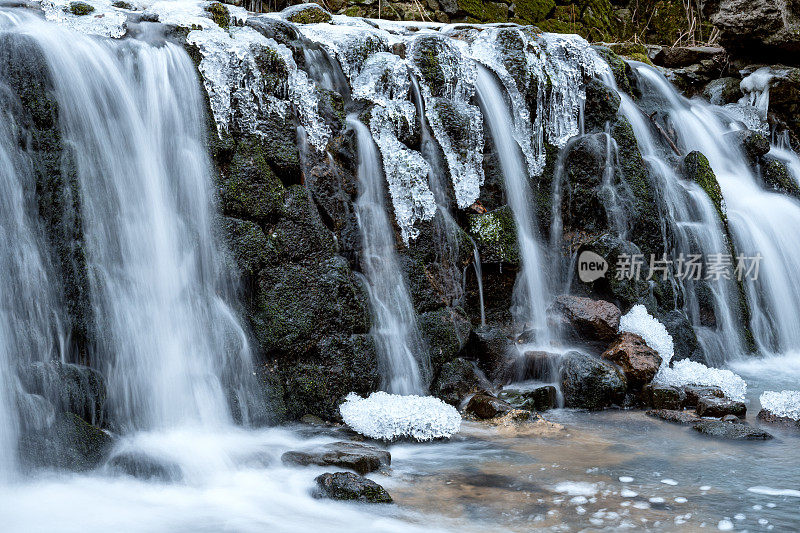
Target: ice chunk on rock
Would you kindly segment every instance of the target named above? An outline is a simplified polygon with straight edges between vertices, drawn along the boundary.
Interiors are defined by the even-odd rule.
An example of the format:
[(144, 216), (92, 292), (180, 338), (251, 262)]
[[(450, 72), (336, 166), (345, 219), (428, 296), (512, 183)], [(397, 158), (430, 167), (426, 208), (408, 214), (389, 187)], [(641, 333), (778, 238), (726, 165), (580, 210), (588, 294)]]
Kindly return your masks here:
[(747, 389), (747, 384), (741, 377), (729, 370), (723, 369), (710, 368), (702, 364), (687, 359), (675, 362), (672, 368), (663, 366), (653, 381), (658, 383), (680, 387), (692, 384), (706, 386), (715, 386), (721, 388), (727, 398), (737, 401), (744, 401)]
[(425, 397), (413, 395), (406, 396), (389, 394), (385, 392), (375, 392), (367, 398), (363, 398), (351, 392), (340, 407), (340, 412), (345, 423), (355, 431), (370, 438), (385, 440), (393, 440), (406, 437), (422, 441), (428, 441), (438, 438), (448, 438), (459, 431), (462, 418), (455, 408), (434, 397)]
[(658, 352), (662, 359), (661, 369), (667, 368), (674, 354), (674, 344), (671, 336), (664, 325), (659, 321), (648, 313), (644, 305), (639, 304), (634, 306), (631, 310), (620, 319), (619, 331), (622, 332), (626, 331), (638, 335), (644, 339), (648, 346), (652, 348)]
[(760, 401), (762, 408), (774, 415), (780, 417), (800, 421), (800, 391), (793, 391), (785, 390), (780, 392), (772, 391), (765, 391), (760, 397)]

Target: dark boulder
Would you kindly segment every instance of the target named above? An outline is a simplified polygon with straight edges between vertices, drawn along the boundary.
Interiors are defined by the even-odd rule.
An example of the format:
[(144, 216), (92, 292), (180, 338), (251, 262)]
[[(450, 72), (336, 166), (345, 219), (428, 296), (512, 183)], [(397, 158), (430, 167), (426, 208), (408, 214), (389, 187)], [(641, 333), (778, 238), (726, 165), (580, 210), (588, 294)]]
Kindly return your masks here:
[(686, 400), (686, 395), (683, 389), (667, 385), (657, 384), (651, 383), (643, 388), (643, 399), (645, 404), (657, 410), (681, 410)]
[(701, 399), (706, 398), (716, 398), (720, 399), (725, 398), (724, 392), (719, 387), (692, 385), (688, 385), (683, 388), (686, 396), (684, 407), (694, 407), (698, 406)]
[(746, 407), (744, 403), (723, 398), (709, 397), (703, 397), (698, 400), (696, 409), (699, 416), (704, 417), (717, 418), (721, 418), (727, 415), (733, 415), (743, 419), (746, 415)]
[(469, 321), (461, 312), (449, 307), (444, 307), (436, 310), (426, 312), (418, 315), (418, 326), (423, 338), (429, 349), (431, 366), (435, 371), (445, 364), (455, 359), (462, 350), (470, 335), (471, 325)]
[(619, 109), (621, 101), (619, 94), (605, 85), (597, 79), (593, 79), (586, 87), (585, 92), (586, 96), (584, 120), (586, 131), (604, 131), (606, 124), (614, 120)]
[(93, 425), (102, 427), (106, 422), (105, 404), (106, 400), (106, 385), (105, 380), (101, 374), (92, 368), (78, 364), (62, 363), (57, 361), (31, 363), (20, 368), (19, 374), (22, 385), (28, 393), (41, 395), (49, 400), (58, 410), (74, 414)]
[(474, 395), (469, 401), (465, 408), (465, 412), (481, 419), (491, 419), (506, 414), (514, 408), (511, 405), (504, 401), (492, 396), (480, 393)]
[(788, 417), (779, 416), (765, 409), (761, 409), (757, 415), (758, 420), (767, 423), (794, 429), (800, 429), (800, 420), (796, 420)]
[(468, 394), (483, 391), (488, 391), (492, 390), (492, 385), (474, 363), (462, 358), (458, 358), (444, 364), (441, 368), (437, 377), (431, 386), (431, 394), (451, 405), (458, 406)]
[(551, 385), (546, 385), (530, 389), (525, 389), (505, 388), (499, 393), (498, 397), (516, 408), (531, 411), (544, 411), (557, 407), (557, 391), (555, 387)]
[(724, 49), (720, 47), (704, 46), (670, 47), (664, 46), (651, 57), (654, 64), (668, 68), (681, 68), (688, 67), (706, 60), (710, 60), (716, 62), (724, 62), (726, 54)]
[(627, 386), (624, 374), (614, 365), (601, 359), (579, 352), (572, 351), (566, 354), (562, 360), (561, 373), (561, 386), (566, 407), (591, 409), (595, 410), (622, 404)]
[(743, 96), (740, 88), (741, 80), (730, 77), (726, 77), (714, 80), (708, 84), (704, 90), (703, 94), (713, 105), (723, 105), (736, 102)]
[(56, 412), (52, 423), (36, 431), (26, 431), (20, 439), (18, 448), (21, 462), (25, 466), (58, 468), (74, 471), (83, 471), (90, 470), (98, 466), (106, 456), (112, 445), (112, 438), (102, 430), (89, 424), (73, 413)]
[(313, 465), (322, 466), (335, 466), (350, 469), (363, 475), (389, 465), (392, 457), (388, 451), (369, 445), (351, 442), (336, 442), (308, 450), (302, 451), (287, 451), (281, 457), (282, 463), (303, 466)]
[(317, 489), (314, 494), (315, 497), (349, 501), (356, 501), (372, 503), (393, 503), (392, 498), (383, 487), (371, 480), (349, 472), (324, 473), (316, 478)]
[(622, 312), (617, 306), (607, 301), (568, 295), (561, 295), (556, 298), (551, 309), (557, 312), (567, 321), (580, 337), (593, 341), (598, 340), (609, 341), (616, 337)]
[[(616, 275), (608, 274), (592, 282), (585, 283), (575, 276), (575, 283), (582, 288), (595, 296), (614, 303), (621, 308), (629, 308), (647, 296), (650, 290), (648, 282), (641, 277), (623, 277), (619, 280)], [(610, 233), (605, 233), (598, 236), (590, 238), (580, 245), (576, 253), (580, 254), (585, 251), (591, 251), (601, 256), (611, 265), (616, 265), (620, 257), (629, 257), (643, 254), (642, 250), (632, 242), (624, 240)]]
[(783, 161), (777, 158), (767, 155), (762, 158), (760, 167), (762, 179), (767, 186), (776, 192), (789, 195), (794, 197), (800, 200), (800, 187), (794, 179), (786, 165)]
[(626, 377), (629, 387), (637, 389), (651, 382), (658, 371), (662, 361), (661, 356), (646, 344), (643, 338), (630, 332), (622, 332), (602, 355), (604, 359), (614, 362), (621, 367)]
[(749, 162), (755, 166), (759, 159), (770, 151), (770, 145), (769, 140), (764, 134), (748, 130), (740, 130), (725, 134), (725, 141), (733, 145), (740, 147), (743, 153)]
[(745, 424), (736, 424), (714, 420), (705, 420), (694, 425), (692, 429), (708, 436), (722, 439), (733, 440), (769, 440), (773, 438), (771, 434)]
[(560, 358), (559, 354), (536, 350), (528, 350), (521, 355), (517, 354), (510, 355), (494, 374), (494, 382), (504, 385), (529, 380), (552, 381), (558, 379)]

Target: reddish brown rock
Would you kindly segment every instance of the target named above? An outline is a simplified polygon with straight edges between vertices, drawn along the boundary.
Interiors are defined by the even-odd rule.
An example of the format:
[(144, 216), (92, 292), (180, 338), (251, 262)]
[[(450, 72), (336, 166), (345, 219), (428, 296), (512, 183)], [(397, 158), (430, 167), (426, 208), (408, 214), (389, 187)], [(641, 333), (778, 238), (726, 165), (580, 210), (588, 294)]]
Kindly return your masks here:
[(471, 414), (480, 419), (491, 419), (505, 414), (513, 410), (513, 406), (506, 402), (490, 395), (478, 393), (473, 396), (469, 401), (465, 409), (467, 413)]
[(614, 362), (621, 367), (627, 379), (630, 388), (640, 388), (653, 380), (662, 362), (660, 355), (646, 344), (643, 338), (630, 332), (623, 332), (618, 335), (616, 339), (602, 355), (604, 359)]
[(612, 340), (617, 334), (621, 316), (621, 310), (612, 303), (602, 300), (594, 300), (589, 298), (566, 295), (561, 295), (555, 299), (552, 309), (558, 312), (576, 331), (582, 337), (587, 340)]

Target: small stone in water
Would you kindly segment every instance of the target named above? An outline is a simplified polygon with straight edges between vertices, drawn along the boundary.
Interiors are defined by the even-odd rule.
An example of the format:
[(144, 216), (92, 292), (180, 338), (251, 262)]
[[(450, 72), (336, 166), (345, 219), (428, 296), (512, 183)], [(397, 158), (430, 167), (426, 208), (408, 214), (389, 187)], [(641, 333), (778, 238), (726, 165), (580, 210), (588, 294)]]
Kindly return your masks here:
[(638, 494), (638, 493), (628, 489), (623, 489), (620, 493), (621, 496), (625, 498), (633, 498), (639, 495)]
[(683, 497), (677, 497), (673, 500), (677, 503), (685, 503), (688, 501), (687, 498)]
[(733, 518), (738, 521), (741, 521), (745, 519), (747, 517), (743, 514), (740, 513), (735, 515), (734, 516)]
[(663, 479), (662, 478), (661, 483), (669, 485), (674, 486), (678, 484), (677, 481), (670, 479)]
[(725, 520), (720, 520), (718, 523), (718, 529), (721, 531), (729, 531), (733, 529), (733, 523), (729, 520), (727, 519), (723, 519)]
[(619, 479), (620, 482), (625, 483), (629, 483), (635, 480), (633, 479), (635, 478), (628, 476), (620, 476)]
[(651, 503), (656, 504), (660, 504), (665, 502), (664, 498), (658, 497), (652, 497), (647, 500)]
[(711, 486), (704, 485), (699, 488), (699, 490), (703, 491), (707, 491), (711, 489)]

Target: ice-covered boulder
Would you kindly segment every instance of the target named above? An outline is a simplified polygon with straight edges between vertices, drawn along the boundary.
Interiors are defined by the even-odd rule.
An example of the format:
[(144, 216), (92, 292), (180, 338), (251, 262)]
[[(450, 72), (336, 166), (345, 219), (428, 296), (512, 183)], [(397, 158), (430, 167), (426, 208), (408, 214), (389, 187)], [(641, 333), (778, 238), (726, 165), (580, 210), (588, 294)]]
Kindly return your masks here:
[(658, 383), (680, 387), (691, 385), (715, 386), (720, 388), (728, 399), (741, 402), (745, 399), (747, 384), (741, 377), (729, 370), (723, 369), (710, 368), (702, 364), (689, 360), (677, 361), (671, 368), (662, 367), (654, 381)]
[(661, 322), (648, 313), (644, 305), (639, 304), (632, 307), (628, 313), (622, 316), (620, 320), (619, 331), (633, 333), (643, 338), (646, 344), (660, 355), (662, 360), (661, 365), (662, 369), (668, 366), (674, 354), (674, 345), (672, 337)]
[(780, 392), (772, 391), (765, 391), (760, 397), (760, 401), (762, 409), (758, 414), (758, 419), (771, 423), (776, 423), (800, 428), (800, 391), (784, 390)]
[(436, 398), (412, 395), (406, 396), (390, 394), (381, 391), (373, 393), (367, 398), (362, 398), (354, 393), (349, 394), (339, 410), (345, 423), (353, 430), (367, 437), (389, 441), (401, 438), (411, 438), (420, 441), (428, 441), (439, 438), (448, 438), (459, 431), (462, 418), (455, 408)]

